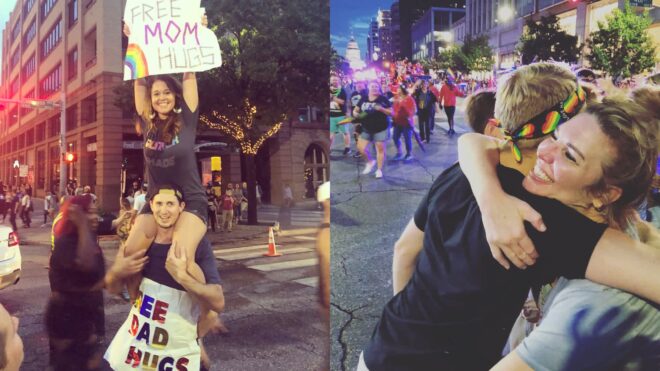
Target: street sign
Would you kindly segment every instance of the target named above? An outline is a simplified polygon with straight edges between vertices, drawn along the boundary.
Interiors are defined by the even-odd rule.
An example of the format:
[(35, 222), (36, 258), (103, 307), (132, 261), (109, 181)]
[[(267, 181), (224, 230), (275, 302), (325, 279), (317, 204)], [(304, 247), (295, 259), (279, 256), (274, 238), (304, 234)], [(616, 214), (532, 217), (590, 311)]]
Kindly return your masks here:
[(28, 175), (28, 165), (20, 165), (19, 170), (19, 177), (27, 177)]

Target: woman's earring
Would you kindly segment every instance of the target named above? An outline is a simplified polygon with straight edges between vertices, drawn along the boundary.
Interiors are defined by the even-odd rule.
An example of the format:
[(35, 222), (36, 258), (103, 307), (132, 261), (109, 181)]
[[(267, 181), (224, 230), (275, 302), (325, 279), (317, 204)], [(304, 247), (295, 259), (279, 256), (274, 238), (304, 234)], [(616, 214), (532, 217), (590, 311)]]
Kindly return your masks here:
[(149, 117), (152, 119), (154, 119), (156, 116), (156, 112), (152, 112)]
[(173, 112), (177, 114), (180, 114), (182, 111), (183, 110), (179, 107), (175, 107), (174, 109), (173, 107)]

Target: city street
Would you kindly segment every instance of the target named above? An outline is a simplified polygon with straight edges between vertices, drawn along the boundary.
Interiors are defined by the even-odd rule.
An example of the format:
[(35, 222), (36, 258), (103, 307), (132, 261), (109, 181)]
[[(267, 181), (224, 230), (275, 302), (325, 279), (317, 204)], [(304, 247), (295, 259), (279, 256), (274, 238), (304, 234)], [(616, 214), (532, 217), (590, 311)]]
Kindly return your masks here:
[[(320, 222), (321, 214), (311, 203), (295, 207), (291, 212), (292, 227), (281, 231), (276, 238), (277, 250), (284, 256), (271, 258), (263, 257), (268, 245), (268, 228), (265, 221), (277, 221), (276, 207), (268, 206), (259, 207), (261, 226), (238, 225), (230, 232), (209, 233), (217, 259), (226, 299), (226, 310), (221, 316), (231, 333), (224, 335), (208, 335), (205, 344), (213, 363), (212, 370), (323, 370), (328, 343), (328, 324), (321, 319), (318, 303), (318, 272), (315, 245), (316, 226)], [(46, 370), (48, 362), (48, 341), (43, 322), (44, 312), (50, 293), (47, 265), (50, 248), (50, 227), (39, 227), (42, 216), (35, 212), (33, 228), (20, 230), (23, 267), (21, 282), (0, 292), (0, 300), (9, 311), (20, 319), (19, 333), (24, 340), (25, 360), (21, 370)], [(106, 331), (105, 345), (109, 343), (128, 313), (129, 304), (119, 297), (105, 295)], [(104, 236), (101, 241), (108, 266), (117, 252), (117, 240)]]
[[(332, 240), (331, 263), (332, 280), (331, 339), (331, 370), (354, 370), (361, 350), (369, 338), (386, 302), (392, 295), (392, 255), (394, 243), (414, 213), (419, 202), (437, 176), (457, 159), (456, 146), (458, 137), (469, 130), (464, 121), (462, 108), (464, 99), (457, 102), (456, 133), (452, 138), (447, 135), (448, 126), (444, 112), (437, 114), (435, 131), (424, 154), (414, 142), (413, 147), (415, 159), (409, 162), (386, 160), (383, 179), (376, 179), (373, 174), (361, 175), (365, 160), (341, 156), (339, 143), (335, 148), (331, 162), (332, 180), (332, 221), (331, 228)], [(390, 139), (387, 145), (387, 158), (391, 159), (397, 152)]]

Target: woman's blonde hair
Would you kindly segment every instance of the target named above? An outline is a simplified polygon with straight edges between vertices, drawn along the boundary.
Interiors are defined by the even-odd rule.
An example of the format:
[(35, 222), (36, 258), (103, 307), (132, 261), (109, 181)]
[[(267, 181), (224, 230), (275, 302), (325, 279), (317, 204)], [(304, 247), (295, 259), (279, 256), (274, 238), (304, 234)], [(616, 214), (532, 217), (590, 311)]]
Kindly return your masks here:
[[(164, 142), (171, 143), (173, 139), (179, 132), (182, 126), (181, 109), (183, 101), (181, 84), (174, 78), (168, 75), (160, 75), (148, 80), (147, 85), (147, 92), (145, 99), (144, 109), (141, 118), (146, 123), (147, 132), (151, 130), (158, 129), (162, 130), (163, 135), (162, 138)], [(151, 98), (151, 93), (153, 86), (156, 81), (160, 81), (164, 82), (175, 97), (175, 102), (174, 109), (164, 121), (160, 119), (153, 109)], [(139, 125), (135, 125), (138, 130), (138, 134), (142, 134), (139, 129)]]
[(653, 96), (643, 99), (635, 100), (621, 96), (605, 98), (602, 103), (589, 105), (584, 112), (595, 116), (601, 130), (608, 138), (615, 155), (603, 164), (603, 178), (595, 184), (589, 187), (588, 191), (593, 195), (599, 195), (606, 191), (609, 186), (615, 186), (621, 189), (621, 197), (605, 206), (603, 212), (609, 223), (614, 223), (621, 228), (625, 226), (630, 215), (649, 193), (658, 158), (660, 122), (656, 111), (660, 100), (660, 91), (656, 90)]

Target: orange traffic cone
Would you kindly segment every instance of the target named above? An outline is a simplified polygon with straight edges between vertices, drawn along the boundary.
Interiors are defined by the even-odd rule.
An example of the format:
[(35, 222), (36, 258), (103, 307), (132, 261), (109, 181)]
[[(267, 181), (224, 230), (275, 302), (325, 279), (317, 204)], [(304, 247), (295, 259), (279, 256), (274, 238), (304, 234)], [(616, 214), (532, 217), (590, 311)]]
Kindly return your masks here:
[(273, 229), (272, 227), (269, 227), (269, 236), (268, 249), (268, 253), (262, 255), (269, 257), (275, 257), (280, 256), (283, 254), (277, 252), (276, 245), (275, 245)]

